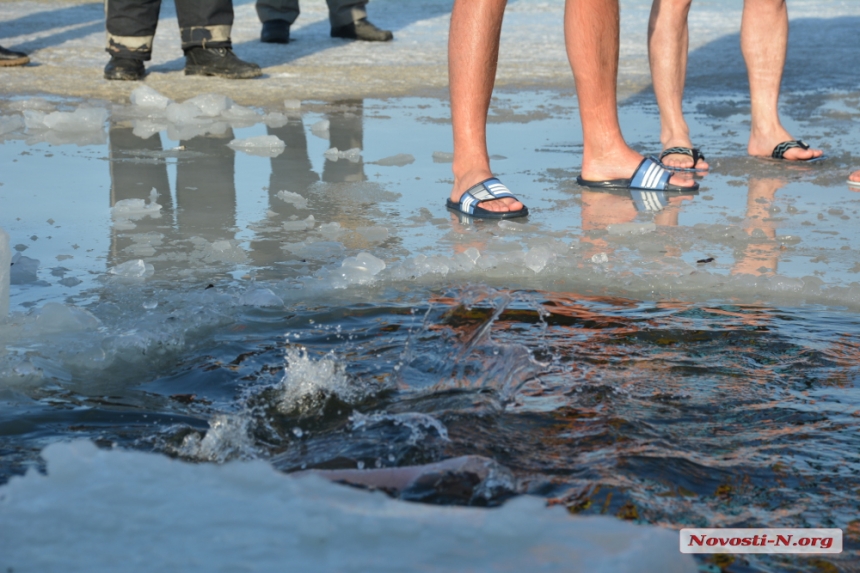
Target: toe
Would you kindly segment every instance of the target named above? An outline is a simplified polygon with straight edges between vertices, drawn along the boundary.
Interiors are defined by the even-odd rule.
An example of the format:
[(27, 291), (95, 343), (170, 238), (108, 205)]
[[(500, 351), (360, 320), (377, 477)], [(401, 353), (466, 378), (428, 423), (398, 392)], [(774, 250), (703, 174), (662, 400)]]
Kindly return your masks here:
[(860, 170), (854, 172), (849, 176), (849, 180), (853, 182), (857, 182), (860, 183)]
[(785, 152), (784, 157), (785, 160), (794, 161), (804, 161), (820, 157), (824, 154), (822, 150), (809, 148), (810, 149), (804, 149), (797, 147), (799, 148), (792, 148)]

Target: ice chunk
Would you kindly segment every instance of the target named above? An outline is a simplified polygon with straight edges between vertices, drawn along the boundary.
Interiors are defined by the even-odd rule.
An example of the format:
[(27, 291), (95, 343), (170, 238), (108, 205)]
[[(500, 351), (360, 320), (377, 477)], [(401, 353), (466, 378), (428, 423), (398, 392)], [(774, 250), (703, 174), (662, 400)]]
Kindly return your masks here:
[(22, 128), (26, 125), (22, 116), (16, 114), (9, 116), (4, 116), (0, 117), (0, 135), (13, 132)]
[(154, 272), (154, 266), (144, 262), (141, 258), (116, 265), (109, 270), (110, 273), (119, 277), (126, 278), (143, 278), (152, 275)]
[(157, 110), (165, 110), (172, 101), (168, 98), (149, 86), (143, 85), (132, 91), (130, 98), (132, 105)]
[(297, 231), (308, 230), (313, 229), (315, 224), (315, 220), (313, 215), (309, 215), (306, 219), (302, 220), (294, 221), (287, 221), (282, 224), (282, 228), (286, 231)]
[(385, 157), (373, 163), (382, 166), (399, 166), (397, 167), (408, 165), (414, 163), (415, 159), (411, 154), (401, 154)]
[(361, 237), (372, 243), (381, 243), (385, 241), (389, 238), (389, 232), (386, 227), (378, 226), (374, 226), (372, 227), (359, 227), (355, 230)]
[(334, 239), (344, 232), (343, 227), (337, 222), (332, 222), (323, 224), (318, 227), (318, 232), (325, 237), (329, 239)]
[(453, 163), (453, 153), (449, 152), (433, 151), (432, 158), (435, 163)]
[(646, 222), (644, 223), (623, 223), (611, 224), (606, 227), (607, 231), (610, 235), (634, 235), (650, 233), (656, 231), (656, 224), (652, 222)]
[(244, 306), (263, 307), (284, 307), (284, 301), (268, 288), (252, 287), (240, 296), (240, 304)]
[(27, 257), (20, 254), (20, 252), (16, 252), (11, 258), (10, 277), (11, 284), (25, 284), (37, 282), (37, 272), (40, 264), (39, 260)]
[(299, 209), (306, 209), (308, 205), (307, 199), (296, 193), (293, 193), (285, 190), (281, 190), (275, 195), (279, 198), (285, 202), (293, 205)]
[(156, 202), (158, 194), (154, 187), (150, 193), (149, 203), (144, 199), (124, 199), (116, 202), (111, 209), (111, 214), (114, 219), (128, 219), (137, 220), (148, 216), (154, 218), (159, 218), (162, 206)]
[(200, 123), (200, 118), (203, 114), (200, 108), (192, 103), (188, 102), (182, 103), (172, 103), (167, 106), (166, 111), (166, 117), (170, 122), (178, 125)]
[(96, 330), (102, 326), (101, 321), (85, 309), (54, 302), (49, 302), (35, 312), (37, 328), (41, 334), (51, 333), (92, 331)]
[(547, 264), (554, 256), (549, 246), (542, 244), (531, 248), (524, 256), (524, 265), (536, 273), (536, 274), (541, 272), (545, 268)]
[(283, 153), (286, 146), (284, 142), (276, 136), (272, 135), (266, 135), (264, 136), (258, 136), (242, 139), (234, 139), (228, 145), (233, 149), (239, 150), (249, 154), (267, 157), (275, 157)]
[(232, 100), (226, 96), (217, 94), (202, 94), (185, 101), (184, 104), (188, 104), (196, 106), (200, 111), (200, 116), (207, 117), (215, 117), (220, 115), (233, 106)]
[(9, 235), (0, 227), (0, 322), (8, 315), (10, 296), (11, 260), (12, 256)]
[(293, 100), (289, 99), (284, 101), (284, 108), (288, 110), (296, 110), (300, 109), (302, 104), (300, 100)]
[(312, 134), (318, 137), (325, 139), (329, 139), (330, 120), (320, 120), (312, 125), (310, 128)]
[[(16, 564), (15, 570), (116, 572), (118, 562), (130, 573), (149, 571), (181, 571), (191, 573), (218, 571), (414, 571), (516, 571), (612, 573), (691, 573), (698, 570), (692, 556), (679, 553), (677, 531), (623, 521), (613, 516), (573, 516), (561, 506), (547, 508), (545, 499), (528, 496), (516, 497), (497, 509), (439, 506), (388, 499), (385, 495), (335, 484), (313, 475), (296, 478), (277, 471), (265, 460), (236, 461), (223, 465), (190, 463), (147, 452), (99, 448), (87, 441), (53, 443), (41, 452), (48, 471), (11, 477), (0, 489), (3, 562)], [(212, 419), (210, 433), (222, 420)]]
[(103, 108), (97, 108), (81, 107), (72, 112), (57, 112), (46, 113), (36, 110), (25, 110), (23, 115), (27, 129), (49, 129), (64, 132), (81, 132), (103, 130), (104, 124), (108, 117), (108, 110)]
[(361, 150), (358, 148), (354, 148), (344, 151), (340, 151), (337, 147), (333, 147), (324, 152), (324, 156), (331, 161), (336, 161), (339, 159), (346, 159), (354, 163), (360, 161), (361, 157)]
[(276, 128), (285, 126), (289, 119), (285, 114), (277, 112), (270, 112), (263, 116), (263, 121), (267, 126)]
[(56, 106), (44, 98), (39, 97), (29, 98), (30, 99), (16, 101), (10, 104), (9, 108), (16, 111), (33, 110), (45, 111), (45, 112), (54, 110)]
[(227, 120), (240, 121), (251, 121), (255, 122), (260, 118), (260, 114), (253, 109), (239, 105), (234, 103), (227, 109), (222, 112), (221, 116)]
[(591, 257), (591, 261), (596, 264), (603, 264), (608, 262), (609, 258), (605, 252), (601, 252), (596, 254)]
[(341, 268), (333, 273), (333, 285), (337, 288), (344, 288), (349, 285), (354, 284), (362, 285), (374, 282), (374, 277), (386, 267), (385, 262), (369, 253), (365, 252), (361, 252), (353, 257), (347, 257), (342, 263)]

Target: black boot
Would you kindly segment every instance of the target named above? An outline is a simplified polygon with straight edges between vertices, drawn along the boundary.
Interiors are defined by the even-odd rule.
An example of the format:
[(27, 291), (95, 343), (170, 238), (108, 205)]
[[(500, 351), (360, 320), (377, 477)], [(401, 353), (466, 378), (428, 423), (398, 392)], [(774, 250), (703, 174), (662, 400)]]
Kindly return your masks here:
[(19, 66), (26, 65), (30, 61), (28, 56), (24, 53), (6, 49), (0, 46), (0, 66), (4, 67)]
[(142, 79), (145, 74), (145, 68), (142, 60), (112, 56), (104, 70), (104, 78), (108, 80), (118, 80), (137, 81)]
[(351, 39), (366, 41), (389, 41), (393, 39), (393, 32), (380, 29), (365, 18), (363, 18), (352, 23), (346, 25), (331, 29), (331, 37)]
[(197, 46), (186, 50), (185, 54), (186, 58), (185, 75), (193, 75), (216, 76), (231, 79), (247, 79), (262, 76), (262, 71), (257, 64), (246, 62), (238, 58), (230, 48), (206, 48)]
[(288, 44), (290, 39), (289, 34), (290, 25), (289, 21), (278, 19), (263, 22), (261, 33), (261, 42), (268, 43)]

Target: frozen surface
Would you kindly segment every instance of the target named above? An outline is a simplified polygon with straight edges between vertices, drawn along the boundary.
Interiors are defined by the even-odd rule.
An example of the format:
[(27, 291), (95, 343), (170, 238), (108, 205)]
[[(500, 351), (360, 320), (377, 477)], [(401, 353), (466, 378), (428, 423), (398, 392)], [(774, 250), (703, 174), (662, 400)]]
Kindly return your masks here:
[(9, 296), (10, 282), (11, 260), (12, 257), (8, 234), (0, 227), (0, 322), (7, 317), (9, 309)]
[[(184, 64), (173, 4), (164, 4), (145, 83), (177, 101), (208, 92), (223, 93), (243, 105), (290, 103), (289, 109), (298, 109), (297, 101), (317, 98), (374, 97), (445, 91), (447, 83), (446, 61), (450, 0), (426, 0), (406, 3), (399, 0), (375, 0), (368, 13), (371, 21), (396, 34), (393, 43), (349, 42), (331, 37), (325, 2), (309, 2), (291, 29), (292, 42), (287, 46), (259, 42), (260, 25), (252, 2), (236, 2), (232, 39), (238, 56), (263, 66), (265, 77), (249, 82), (182, 76)], [(6, 1), (0, 18), (3, 46), (27, 51), (35, 64), (23, 69), (0, 69), (0, 90), (7, 94), (41, 92), (123, 101), (138, 84), (103, 80), (102, 71), (108, 57), (104, 50), (104, 16), (101, 4), (79, 0), (65, 0), (57, 10), (52, 3), (35, 0)], [(540, 86), (562, 89), (572, 85), (561, 23), (565, 3), (542, 0), (509, 1), (502, 38), (497, 85), (504, 87)], [(793, 22), (792, 39), (811, 36), (791, 44), (785, 85), (795, 85), (817, 57), (822, 61), (814, 66), (820, 81), (853, 82), (840, 64), (853, 58), (856, 19), (860, 13), (857, 3), (845, 0), (794, 0), (789, 6)], [(742, 1), (697, 0), (690, 13), (690, 46), (694, 51), (712, 44), (690, 62), (690, 83), (714, 90), (726, 85), (726, 78), (716, 78), (712, 72), (738, 63), (737, 37)], [(646, 35), (650, 0), (622, 0), (621, 90), (628, 94), (648, 86)], [(745, 82), (743, 74), (731, 73), (727, 83), (737, 86)], [(804, 90), (816, 86), (816, 81), (802, 82)]]
[(333, 484), (316, 477), (289, 478), (261, 462), (235, 462), (221, 466), (197, 465), (143, 453), (99, 450), (87, 441), (52, 445), (43, 452), (49, 472), (46, 477), (33, 472), (0, 487), (0, 567), (17, 571), (115, 571), (119, 562), (124, 571), (180, 570), (185, 571), (239, 570), (252, 563), (255, 570), (294, 569), (304, 571), (405, 571), (419, 568), (425, 571), (570, 571), (571, 562), (584, 572), (612, 572), (692, 573), (697, 567), (690, 556), (678, 554), (676, 533), (652, 527), (631, 525), (609, 518), (572, 518), (562, 509), (546, 510), (542, 499), (522, 498), (496, 510), (434, 507), (391, 500), (380, 493), (373, 494)]

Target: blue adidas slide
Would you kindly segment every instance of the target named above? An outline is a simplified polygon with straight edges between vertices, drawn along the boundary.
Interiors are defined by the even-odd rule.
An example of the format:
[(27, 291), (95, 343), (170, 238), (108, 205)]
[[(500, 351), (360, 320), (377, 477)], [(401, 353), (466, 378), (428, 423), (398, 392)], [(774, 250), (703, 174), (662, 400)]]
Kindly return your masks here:
[(690, 192), (699, 190), (698, 182), (688, 187), (679, 186), (668, 183), (672, 172), (664, 168), (656, 158), (647, 157), (639, 164), (631, 179), (617, 179), (601, 181), (591, 181), (578, 176), (577, 181), (579, 185), (591, 188), (605, 190), (615, 189), (664, 191), (681, 192)]
[(479, 206), (479, 202), (508, 197), (519, 200), (511, 193), (509, 189), (496, 178), (489, 178), (468, 189), (461, 197), (458, 203), (448, 199), (446, 203), (447, 208), (458, 213), (478, 218), (497, 219), (506, 219), (524, 217), (529, 214), (528, 208), (524, 206), (517, 211), (497, 212), (484, 209)]

